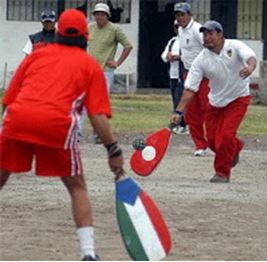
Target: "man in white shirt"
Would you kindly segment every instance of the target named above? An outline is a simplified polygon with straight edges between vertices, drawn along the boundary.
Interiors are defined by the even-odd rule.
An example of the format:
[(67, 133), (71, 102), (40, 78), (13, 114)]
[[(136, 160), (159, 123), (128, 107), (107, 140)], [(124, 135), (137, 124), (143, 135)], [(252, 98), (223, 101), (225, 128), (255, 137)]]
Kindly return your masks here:
[(215, 153), (215, 158), (214, 162), (215, 174), (210, 180), (210, 182), (217, 183), (226, 183), (230, 181), (231, 170), (237, 163), (239, 159), (239, 154), (242, 149), (244, 144), (236, 135), (241, 122), (244, 117), (251, 99), (249, 88), (249, 77), (256, 68), (256, 57), (254, 51), (238, 40), (229, 40), (224, 38), (222, 25), (215, 21), (208, 21), (199, 29), (204, 35), (204, 45), (205, 49), (200, 53), (194, 61), (189, 71), (185, 84), (185, 89), (181, 101), (177, 107), (176, 113), (172, 115), (172, 121), (178, 124), (181, 116), (198, 91), (200, 83), (204, 76), (210, 80), (209, 106), (206, 119), (207, 137), (209, 146)]
[[(169, 63), (170, 67), (169, 71), (170, 83), (170, 89), (172, 98), (173, 108), (173, 112), (174, 112), (181, 98), (184, 88), (184, 82), (182, 74), (184, 73), (184, 69), (181, 61), (180, 60), (180, 51), (179, 36), (177, 35), (178, 31), (178, 23), (176, 19), (174, 22), (174, 30), (176, 34), (176, 36), (172, 37), (168, 42), (164, 50), (161, 55), (162, 61), (166, 63)], [(185, 122), (183, 118), (180, 124), (180, 127), (173, 129), (173, 132), (179, 134), (188, 134), (188, 130)]]
[[(174, 5), (174, 9), (175, 17), (179, 25), (178, 33), (180, 40), (181, 55), (181, 59), (184, 65), (186, 72), (183, 77), (186, 78), (188, 70), (189, 70), (194, 60), (197, 56), (203, 49), (203, 35), (199, 31), (201, 24), (195, 21), (192, 15), (191, 10), (191, 6), (187, 3), (178, 3)], [(208, 95), (209, 91), (208, 80), (204, 78), (201, 84), (198, 92), (187, 109), (185, 115), (185, 120), (189, 127), (190, 133), (195, 145), (195, 149), (194, 156), (204, 156), (206, 152), (206, 149), (208, 146), (207, 140), (205, 134), (205, 113), (207, 109), (208, 103)]]

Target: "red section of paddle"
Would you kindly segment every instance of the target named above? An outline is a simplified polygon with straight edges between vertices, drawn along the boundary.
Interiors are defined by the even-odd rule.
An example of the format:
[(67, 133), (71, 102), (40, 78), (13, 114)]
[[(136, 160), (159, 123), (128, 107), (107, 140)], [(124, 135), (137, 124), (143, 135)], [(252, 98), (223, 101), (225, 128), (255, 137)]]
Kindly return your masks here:
[(169, 252), (171, 249), (171, 237), (167, 226), (158, 208), (154, 202), (146, 192), (142, 191), (140, 193), (140, 197), (143, 204), (151, 221), (163, 247), (167, 256)]
[(142, 150), (135, 150), (131, 158), (130, 163), (132, 170), (137, 174), (141, 176), (146, 176), (150, 175), (160, 162), (164, 155), (168, 147), (171, 136), (171, 132), (169, 128), (164, 128), (152, 134), (146, 138), (146, 146), (153, 146), (156, 152), (156, 155), (154, 159), (150, 161), (146, 161), (143, 157), (142, 154)]

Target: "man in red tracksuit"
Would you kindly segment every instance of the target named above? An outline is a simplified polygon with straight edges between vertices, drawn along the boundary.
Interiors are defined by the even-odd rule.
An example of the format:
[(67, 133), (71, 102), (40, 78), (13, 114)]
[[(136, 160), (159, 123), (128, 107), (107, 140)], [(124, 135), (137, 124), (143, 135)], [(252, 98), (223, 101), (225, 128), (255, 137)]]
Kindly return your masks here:
[(204, 45), (206, 48), (197, 56), (192, 65), (185, 83), (185, 90), (181, 101), (177, 107), (176, 113), (172, 115), (172, 121), (178, 123), (186, 108), (190, 103), (200, 88), (200, 84), (204, 75), (210, 80), (209, 107), (207, 111), (206, 122), (208, 144), (210, 148), (215, 154), (214, 164), (215, 174), (209, 181), (213, 183), (225, 183), (230, 182), (231, 170), (237, 163), (239, 158), (239, 154), (243, 147), (243, 141), (237, 137), (237, 131), (246, 112), (251, 98), (249, 87), (249, 77), (256, 68), (256, 57), (254, 51), (239, 40), (229, 40), (224, 38), (222, 25), (216, 21), (208, 21), (199, 29), (204, 35)]
[[(177, 3), (174, 7), (175, 16), (179, 26), (179, 34), (181, 54), (181, 60), (183, 63), (186, 72), (183, 78), (187, 78), (187, 73), (191, 66), (194, 60), (197, 56), (203, 49), (203, 36), (199, 29), (201, 26), (201, 24), (195, 21), (192, 15), (191, 10), (191, 6), (187, 3)], [(205, 125), (205, 118), (208, 105), (208, 101), (209, 85), (208, 79), (203, 77), (200, 87), (194, 98), (189, 105), (186, 110), (185, 115), (185, 120), (189, 127), (190, 133), (195, 145), (195, 149), (194, 156), (205, 156), (208, 143), (206, 138)]]

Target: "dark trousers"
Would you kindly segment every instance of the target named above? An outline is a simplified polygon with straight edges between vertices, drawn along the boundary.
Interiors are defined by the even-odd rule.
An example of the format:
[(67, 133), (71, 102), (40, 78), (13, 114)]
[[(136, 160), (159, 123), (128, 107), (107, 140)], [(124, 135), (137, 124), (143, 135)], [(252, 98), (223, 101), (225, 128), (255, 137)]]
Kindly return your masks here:
[[(177, 79), (170, 79), (170, 88), (172, 99), (173, 107), (173, 111), (175, 111), (177, 106), (179, 103), (183, 93), (184, 87), (184, 82)], [(186, 125), (184, 118), (182, 118), (180, 125), (181, 127), (185, 127)]]

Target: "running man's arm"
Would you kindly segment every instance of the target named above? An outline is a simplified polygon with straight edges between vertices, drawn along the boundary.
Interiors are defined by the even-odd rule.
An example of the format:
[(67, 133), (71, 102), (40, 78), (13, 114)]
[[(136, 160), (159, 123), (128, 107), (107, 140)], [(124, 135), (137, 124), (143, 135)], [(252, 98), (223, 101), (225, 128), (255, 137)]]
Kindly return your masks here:
[(254, 57), (250, 57), (247, 61), (247, 66), (243, 68), (240, 72), (240, 76), (243, 78), (245, 78), (251, 75), (255, 69), (257, 64), (257, 62), (255, 58)]

